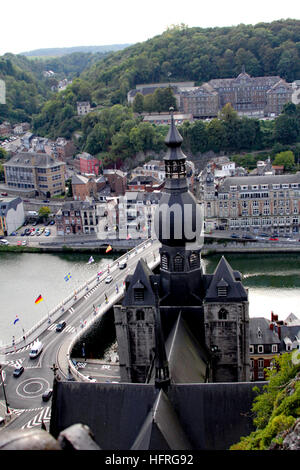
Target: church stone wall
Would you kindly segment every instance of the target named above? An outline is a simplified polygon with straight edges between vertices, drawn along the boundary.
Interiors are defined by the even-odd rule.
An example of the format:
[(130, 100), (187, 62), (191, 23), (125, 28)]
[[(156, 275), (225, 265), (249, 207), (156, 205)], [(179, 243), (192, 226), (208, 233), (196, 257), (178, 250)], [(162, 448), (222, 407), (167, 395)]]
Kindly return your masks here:
[(249, 369), (250, 365), (249, 356), (249, 327), (248, 302), (234, 302), (228, 303), (217, 302), (213, 303), (204, 303), (204, 316), (205, 338), (208, 349), (213, 352), (213, 368), (211, 381), (216, 382), (224, 382), (245, 381), (249, 380)]
[(121, 382), (139, 382), (144, 383), (154, 355), (155, 343), (155, 333), (154, 320), (155, 316), (154, 307), (148, 306), (135, 307), (137, 306), (123, 307), (117, 304), (114, 308), (116, 333), (118, 346), (118, 351), (120, 364)]

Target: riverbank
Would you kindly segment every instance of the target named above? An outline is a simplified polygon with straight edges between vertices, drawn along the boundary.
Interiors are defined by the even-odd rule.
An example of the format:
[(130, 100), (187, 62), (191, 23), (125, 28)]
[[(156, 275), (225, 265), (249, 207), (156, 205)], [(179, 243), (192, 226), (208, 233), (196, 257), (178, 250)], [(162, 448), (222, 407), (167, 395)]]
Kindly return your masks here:
[[(6, 245), (0, 245), (0, 252), (25, 253), (69, 253), (106, 254), (107, 247), (111, 245), (112, 249), (109, 253), (117, 253), (121, 255), (141, 243), (141, 240), (127, 241), (118, 240), (107, 242), (96, 240), (74, 241), (74, 239), (70, 241), (47, 243), (42, 242), (34, 246)], [(207, 237), (201, 251), (202, 256), (208, 256), (220, 253), (287, 253), (300, 253), (300, 242), (290, 242), (268, 241), (264, 242), (234, 241), (224, 238), (213, 239)]]

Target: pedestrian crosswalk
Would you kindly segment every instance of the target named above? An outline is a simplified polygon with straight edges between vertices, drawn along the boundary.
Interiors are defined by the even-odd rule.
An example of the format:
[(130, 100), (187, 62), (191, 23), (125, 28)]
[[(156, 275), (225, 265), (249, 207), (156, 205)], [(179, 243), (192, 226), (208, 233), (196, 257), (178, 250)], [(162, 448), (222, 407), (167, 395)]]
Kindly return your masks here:
[[(75, 327), (71, 325), (67, 325), (64, 329), (63, 332), (67, 333), (71, 333), (75, 332)], [(53, 324), (48, 327), (48, 330), (51, 331), (55, 330), (57, 325), (57, 323), (55, 324)]]
[(4, 364), (8, 366), (16, 368), (21, 366), (24, 361), (25, 361), (25, 357), (23, 358), (19, 358), (15, 360), (7, 361), (5, 361), (1, 364)]
[[(42, 423), (46, 424), (50, 422), (51, 414), (51, 407), (47, 407), (38, 409), (38, 407), (37, 410), (41, 410), (38, 414), (24, 425), (23, 425), (21, 429), (26, 429), (36, 427), (41, 427)], [(33, 411), (34, 409), (30, 410), (21, 410), (24, 411)]]
[(94, 288), (87, 292), (88, 293), (84, 295), (85, 300), (86, 299), (88, 298), (96, 291), (100, 284), (97, 284)]

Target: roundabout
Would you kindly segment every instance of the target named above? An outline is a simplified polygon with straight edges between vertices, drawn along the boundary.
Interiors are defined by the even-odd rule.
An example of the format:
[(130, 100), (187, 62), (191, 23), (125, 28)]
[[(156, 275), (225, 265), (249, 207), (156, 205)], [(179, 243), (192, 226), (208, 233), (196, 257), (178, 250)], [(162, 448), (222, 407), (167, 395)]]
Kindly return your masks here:
[(42, 378), (29, 378), (31, 379), (27, 379), (20, 383), (16, 389), (16, 392), (19, 397), (30, 399), (40, 397), (47, 389), (51, 388), (49, 383), (46, 379)]

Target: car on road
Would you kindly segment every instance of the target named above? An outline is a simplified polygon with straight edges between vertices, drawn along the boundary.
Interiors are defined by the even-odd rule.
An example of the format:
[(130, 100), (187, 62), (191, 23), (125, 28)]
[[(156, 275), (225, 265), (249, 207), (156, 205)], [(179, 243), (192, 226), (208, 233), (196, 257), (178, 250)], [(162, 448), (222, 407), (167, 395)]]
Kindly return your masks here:
[(64, 321), (62, 322), (57, 324), (56, 329), (57, 332), (61, 332), (66, 326), (66, 322)]
[(105, 283), (108, 284), (112, 282), (113, 278), (112, 276), (108, 276), (105, 280)]
[(90, 376), (86, 377), (90, 380), (89, 381), (94, 383), (97, 382), (96, 379)]
[(22, 242), (22, 246), (26, 246), (27, 244), (27, 240), (23, 240)]
[(232, 233), (231, 238), (236, 238), (234, 239), (240, 238), (239, 235), (235, 234), (233, 234)]
[(278, 238), (276, 237), (270, 237), (269, 240), (272, 241), (278, 241)]
[(9, 244), (8, 240), (4, 239), (1, 239), (0, 242), (0, 244), (6, 245), (10, 245)]
[(257, 236), (262, 237), (266, 238), (270, 236), (269, 235), (265, 233), (261, 233)]
[(19, 377), (24, 371), (24, 367), (22, 366), (20, 366), (16, 368), (15, 369), (13, 373), (14, 378), (15, 377)]
[(127, 263), (125, 262), (121, 262), (119, 265), (119, 269), (121, 269), (121, 270), (126, 268), (127, 267)]
[(13, 236), (17, 236), (17, 232), (14, 231), (9, 235)]
[(44, 233), (45, 236), (50, 236), (51, 232), (50, 229), (46, 229)]
[(50, 222), (50, 225), (54, 225), (55, 223), (54, 219), (53, 221), (52, 219)]
[(296, 242), (296, 240), (292, 238), (288, 238), (287, 241), (292, 242)]
[(42, 400), (45, 402), (49, 400), (51, 398), (53, 391), (52, 389), (47, 389), (42, 395)]
[(242, 237), (245, 239), (251, 240), (255, 238), (251, 235), (247, 234)]
[(43, 200), (44, 203), (49, 203), (49, 200), (45, 199), (47, 200)]
[(8, 196), (8, 193), (6, 192), (2, 192), (1, 195), (4, 196)]

